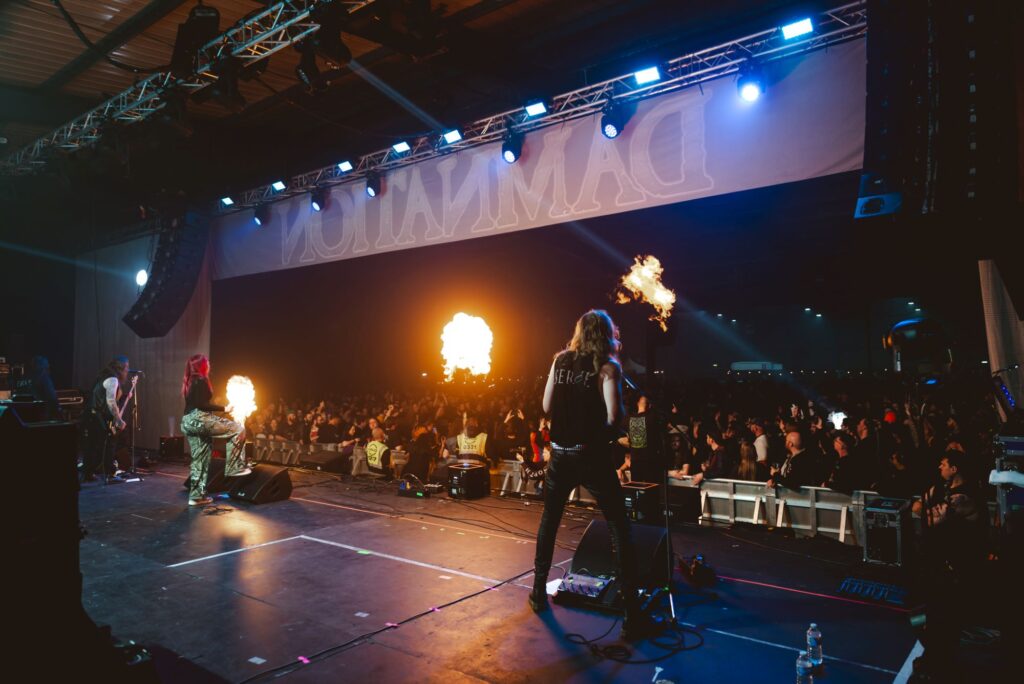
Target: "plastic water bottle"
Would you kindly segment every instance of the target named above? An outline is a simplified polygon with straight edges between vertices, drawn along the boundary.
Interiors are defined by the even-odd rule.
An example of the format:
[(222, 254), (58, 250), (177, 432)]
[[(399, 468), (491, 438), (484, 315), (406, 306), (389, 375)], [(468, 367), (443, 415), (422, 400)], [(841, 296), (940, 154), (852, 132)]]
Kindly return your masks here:
[(806, 651), (801, 651), (796, 660), (796, 676), (795, 680), (796, 684), (813, 684), (813, 667)]
[(822, 635), (816, 623), (811, 623), (806, 633), (807, 651), (808, 657), (813, 667), (819, 667), (823, 662), (822, 639)]

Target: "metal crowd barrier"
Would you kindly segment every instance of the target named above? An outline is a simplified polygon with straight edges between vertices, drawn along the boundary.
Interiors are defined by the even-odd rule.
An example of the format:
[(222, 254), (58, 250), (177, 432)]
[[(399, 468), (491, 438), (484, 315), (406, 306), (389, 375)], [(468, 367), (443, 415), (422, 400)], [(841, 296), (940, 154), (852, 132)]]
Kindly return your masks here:
[[(700, 486), (700, 524), (728, 523), (733, 524), (738, 522), (791, 529), (799, 536), (813, 536), (820, 535), (833, 538), (843, 543), (861, 546), (865, 537), (864, 502), (879, 495), (870, 491), (855, 491), (852, 496), (821, 487), (805, 487), (798, 490), (766, 487), (765, 483), (727, 479), (705, 479)], [(691, 476), (670, 479), (670, 486), (694, 487)]]

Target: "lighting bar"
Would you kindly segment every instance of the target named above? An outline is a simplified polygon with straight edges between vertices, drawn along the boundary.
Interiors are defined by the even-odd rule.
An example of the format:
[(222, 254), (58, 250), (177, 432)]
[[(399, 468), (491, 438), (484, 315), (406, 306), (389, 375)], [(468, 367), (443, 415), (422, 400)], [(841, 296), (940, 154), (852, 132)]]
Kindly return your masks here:
[(660, 70), (655, 66), (640, 70), (634, 73), (634, 78), (637, 85), (644, 85), (659, 81), (661, 78)]
[(371, 4), (375, 0), (283, 0), (272, 4), (237, 23), (198, 49), (195, 72), (186, 78), (179, 78), (170, 71), (158, 72), (138, 81), (118, 94), (4, 159), (0, 164), (0, 172), (6, 175), (22, 174), (45, 168), (49, 149), (73, 150), (99, 141), (101, 126), (110, 121), (131, 124), (144, 120), (165, 106), (171, 92), (182, 91), (190, 95), (217, 82), (218, 77), (213, 67), (229, 56), (240, 60), (244, 68), (304, 39), (319, 30), (320, 26), (311, 16), (317, 9), (330, 4), (343, 5), (349, 14)]
[(547, 113), (547, 108), (544, 102), (540, 101), (536, 101), (526, 105), (525, 110), (527, 117), (535, 117)]
[(443, 136), (444, 141), (448, 144), (453, 144), (461, 140), (462, 140), (462, 136), (458, 129), (454, 129), (444, 133)]
[(221, 204), (225, 207), (231, 207), (234, 203), (233, 198), (226, 196), (221, 198)]
[[(274, 193), (269, 186), (254, 188), (235, 198), (235, 210), (253, 206), (271, 197), (275, 200), (307, 192), (316, 185), (333, 185), (361, 180), (371, 171), (383, 172), (417, 163), (444, 153), (504, 141), (511, 128), (521, 136), (536, 129), (601, 113), (609, 102), (628, 102), (677, 91), (700, 83), (734, 74), (753, 60), (761, 65), (863, 37), (868, 31), (866, 0), (860, 0), (837, 6), (811, 18), (817, 30), (795, 40), (787, 41), (777, 26), (673, 59), (659, 66), (661, 80), (643, 85), (637, 84), (634, 72), (557, 95), (544, 102), (534, 101), (523, 107), (497, 113), (460, 127), (461, 140), (440, 150), (436, 133), (407, 141), (409, 151), (401, 154), (391, 147), (366, 154), (353, 162), (355, 169), (343, 175), (335, 164), (290, 178), (284, 193)], [(543, 114), (530, 116), (529, 107), (544, 106)]]
[(406, 153), (410, 151), (411, 147), (408, 142), (401, 141), (392, 145), (392, 149), (397, 153)]
[(354, 167), (350, 161), (343, 161), (337, 165), (338, 171), (345, 173), (352, 171)]
[(788, 40), (813, 32), (813, 25), (810, 18), (805, 18), (796, 22), (782, 26), (783, 39)]
[(272, 189), (278, 192), (285, 190), (286, 184), (282, 181), (278, 180), (271, 184)]

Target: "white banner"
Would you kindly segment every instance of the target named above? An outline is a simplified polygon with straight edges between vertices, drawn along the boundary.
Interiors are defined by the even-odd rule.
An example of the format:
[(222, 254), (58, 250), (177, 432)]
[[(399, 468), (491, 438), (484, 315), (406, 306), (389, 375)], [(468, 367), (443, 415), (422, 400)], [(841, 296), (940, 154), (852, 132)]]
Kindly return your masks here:
[(863, 39), (770, 65), (767, 92), (754, 104), (739, 99), (733, 76), (641, 102), (618, 138), (609, 141), (599, 130), (600, 115), (533, 131), (525, 137), (522, 158), (512, 165), (501, 160), (499, 143), (473, 148), (386, 173), (379, 197), (367, 198), (363, 181), (333, 187), (326, 210), (314, 212), (306, 195), (271, 205), (271, 220), (256, 227), (250, 210), (224, 216), (214, 232), (214, 278), (219, 279), (492, 235), (801, 180), (861, 168), (863, 155), (865, 62)]

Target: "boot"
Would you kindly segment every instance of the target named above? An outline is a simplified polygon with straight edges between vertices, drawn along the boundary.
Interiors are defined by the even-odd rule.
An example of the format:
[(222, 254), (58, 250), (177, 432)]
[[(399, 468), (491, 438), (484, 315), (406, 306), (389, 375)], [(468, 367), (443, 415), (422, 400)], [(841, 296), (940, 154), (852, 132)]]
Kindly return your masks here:
[(546, 611), (549, 607), (546, 584), (547, 584), (547, 579), (546, 575), (535, 575), (533, 588), (528, 597), (528, 601), (531, 608), (535, 613)]
[(662, 630), (662, 625), (641, 609), (641, 601), (635, 592), (624, 591), (625, 599), (625, 613), (621, 630), (621, 638), (625, 641), (633, 641), (645, 639), (656, 635)]

